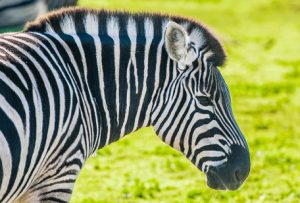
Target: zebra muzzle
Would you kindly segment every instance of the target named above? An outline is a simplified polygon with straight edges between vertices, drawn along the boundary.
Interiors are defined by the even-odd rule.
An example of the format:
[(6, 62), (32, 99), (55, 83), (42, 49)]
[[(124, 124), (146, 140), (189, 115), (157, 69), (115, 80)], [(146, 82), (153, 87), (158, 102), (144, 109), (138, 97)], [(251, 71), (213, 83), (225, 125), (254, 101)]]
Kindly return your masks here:
[(238, 146), (232, 146), (232, 152), (228, 157), (228, 161), (220, 166), (214, 167), (209, 167), (209, 168), (206, 174), (207, 176), (207, 184), (210, 188), (218, 190), (236, 190), (241, 186), (248, 176), (250, 171), (250, 158), (248, 150), (242, 147)]

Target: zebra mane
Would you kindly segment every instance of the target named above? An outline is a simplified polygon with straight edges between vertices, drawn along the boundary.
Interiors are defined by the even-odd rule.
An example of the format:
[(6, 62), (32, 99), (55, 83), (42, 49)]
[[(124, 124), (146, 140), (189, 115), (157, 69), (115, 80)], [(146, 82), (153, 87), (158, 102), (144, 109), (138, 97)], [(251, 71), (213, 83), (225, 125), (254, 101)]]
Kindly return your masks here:
[[(216, 66), (223, 66), (226, 58), (225, 52), (223, 47), (215, 35), (205, 26), (197, 21), (183, 17), (167, 15), (155, 13), (134, 13), (122, 11), (99, 10), (74, 7), (65, 8), (51, 12), (44, 16), (42, 16), (33, 21), (28, 23), (25, 27), (24, 32), (42, 32), (53, 33), (76, 34), (81, 34), (85, 33), (99, 35), (107, 33), (101, 33), (101, 29), (97, 29), (101, 24), (105, 24), (108, 19), (114, 18), (118, 19), (120, 26), (126, 26), (129, 20), (133, 20), (137, 27), (137, 36), (145, 24), (144, 23), (146, 19), (151, 20), (155, 26), (160, 26), (170, 21), (173, 21), (184, 26), (186, 29), (189, 35), (193, 36), (200, 43), (196, 44), (200, 47), (208, 47), (213, 54), (210, 59)], [(89, 30), (87, 33), (86, 24), (86, 23), (90, 23)], [(161, 36), (162, 32), (156, 32), (155, 35)], [(97, 25), (93, 25), (93, 23), (97, 23)]]

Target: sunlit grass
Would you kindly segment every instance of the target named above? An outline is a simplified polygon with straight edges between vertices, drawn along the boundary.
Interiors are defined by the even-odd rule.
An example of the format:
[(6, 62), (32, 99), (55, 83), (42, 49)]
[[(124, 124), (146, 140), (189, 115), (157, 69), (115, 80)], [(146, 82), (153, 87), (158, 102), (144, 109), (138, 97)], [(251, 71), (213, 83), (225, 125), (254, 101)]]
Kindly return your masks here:
[(120, 141), (104, 148), (88, 160), (76, 183), (72, 199), (72, 203), (83, 202), (88, 203), (92, 202), (153, 203), (164, 202), (168, 203), (199, 202), (300, 202), (300, 98), (300, 2), (296, 0), (256, 0), (248, 1), (226, 0), (153, 0), (149, 1), (127, 0), (80, 0), (79, 4), (86, 7), (114, 9), (136, 11), (148, 11), (168, 13), (196, 18), (208, 25), (220, 38), (228, 52), (228, 60), (222, 72), (231, 91), (234, 113), (240, 126), (248, 141), (251, 153), (251, 174), (241, 189), (234, 192), (215, 191), (208, 188), (205, 183), (205, 176), (183, 156), (161, 142), (155, 134), (152, 128), (146, 128), (132, 134)]

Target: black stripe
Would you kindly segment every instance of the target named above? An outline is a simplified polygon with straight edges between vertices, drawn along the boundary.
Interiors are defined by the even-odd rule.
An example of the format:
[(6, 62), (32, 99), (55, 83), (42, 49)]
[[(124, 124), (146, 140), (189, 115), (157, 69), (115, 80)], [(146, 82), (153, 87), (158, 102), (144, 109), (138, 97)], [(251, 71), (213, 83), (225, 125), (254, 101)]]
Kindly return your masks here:
[[(21, 148), (20, 138), (13, 122), (15, 121), (10, 120), (0, 107), (0, 123), (4, 123), (5, 125), (0, 125), (0, 130), (3, 132), (4, 138), (7, 142), (9, 146), (11, 153), (12, 163), (11, 176), (8, 184), (7, 189), (3, 196), (4, 199), (8, 194), (12, 188), (16, 179), (16, 175), (17, 175), (20, 162)], [(2, 88), (3, 86), (2, 80), (0, 84)], [(0, 202), (2, 202), (3, 198), (1, 201)], [(20, 135), (23, 136), (25, 135)]]
[[(110, 116), (111, 134), (118, 134), (118, 126), (117, 119), (116, 114), (117, 116), (116, 102), (115, 97), (116, 99), (116, 85), (114, 81), (116, 80), (115, 75), (115, 63), (114, 48), (113, 46), (114, 42), (112, 38), (107, 35), (107, 32), (106, 23), (101, 23), (103, 24), (99, 24), (99, 31), (104, 32), (106, 33), (104, 34), (99, 35), (102, 46), (101, 54), (102, 58), (103, 66), (103, 72), (104, 84), (105, 98)], [(106, 137), (102, 136), (104, 137), (101, 137), (101, 145), (104, 146), (106, 141)], [(106, 118), (105, 112), (103, 110), (103, 115), (100, 117), (105, 118)], [(110, 140), (110, 141), (114, 140), (111, 135)], [(103, 121), (103, 124), (108, 125), (104, 123)], [(102, 98), (100, 98), (101, 102)]]
[[(148, 57), (148, 67), (144, 67), (144, 69), (146, 68), (148, 73), (147, 80), (146, 79), (147, 88), (147, 92), (151, 92), (152, 94), (146, 94), (142, 105), (140, 118), (138, 127), (139, 126), (142, 126), (146, 116), (146, 111), (148, 106), (151, 101), (154, 88), (155, 80), (157, 80), (157, 78), (155, 78), (156, 67), (157, 59), (158, 61), (157, 56), (158, 46), (161, 39), (161, 36), (159, 35), (154, 35), (153, 39), (150, 46)], [(153, 24), (154, 28), (154, 33), (161, 33), (161, 26), (155, 26), (155, 24)]]
[[(127, 99), (128, 90), (130, 87), (132, 92), (134, 90), (133, 89), (130, 85), (135, 82), (132, 80), (130, 81), (131, 78), (127, 78), (127, 67), (130, 60), (131, 55), (130, 53), (131, 43), (126, 27), (127, 23), (126, 19), (119, 18), (119, 27), (120, 27), (119, 31), (120, 49), (119, 70), (119, 99), (120, 97), (119, 104), (120, 108), (119, 115), (119, 129), (123, 125), (125, 117), (125, 114), (127, 106), (132, 107), (130, 103), (127, 103), (126, 99)], [(132, 129), (134, 124), (135, 123), (131, 121), (133, 120), (128, 120), (128, 127)], [(125, 131), (126, 134), (132, 132), (126, 128)], [(117, 136), (113, 138), (113, 141), (116, 141), (118, 139)], [(129, 87), (127, 84), (127, 80), (129, 80)], [(119, 133), (120, 135), (120, 130)]]

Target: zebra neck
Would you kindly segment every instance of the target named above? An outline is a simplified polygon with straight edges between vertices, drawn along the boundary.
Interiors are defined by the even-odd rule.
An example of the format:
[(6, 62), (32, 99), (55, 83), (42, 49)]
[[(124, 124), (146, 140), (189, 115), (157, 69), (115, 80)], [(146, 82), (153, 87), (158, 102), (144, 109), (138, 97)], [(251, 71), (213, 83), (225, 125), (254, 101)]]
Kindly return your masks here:
[(167, 79), (165, 76), (167, 62), (170, 62), (163, 45), (163, 40), (161, 36), (155, 36), (153, 35), (150, 27), (144, 29), (146, 34), (133, 37), (132, 35), (125, 35), (121, 37), (112, 33), (108, 29), (106, 35), (94, 35), (82, 34), (72, 37), (72, 40), (68, 40), (73, 50), (78, 66), (78, 68), (82, 78), (86, 78), (88, 90), (94, 99), (90, 105), (96, 107), (90, 109), (95, 109), (95, 125), (100, 127), (94, 138), (96, 145), (95, 149), (98, 149), (119, 139), (125, 135), (150, 124), (150, 115), (154, 100), (160, 86), (164, 84)]
[(166, 24), (170, 20), (169, 17), (138, 15), (132, 15), (124, 13), (111, 13), (103, 11), (97, 12), (76, 10), (65, 13), (61, 12), (52, 14), (46, 19), (42, 19), (32, 23), (26, 30), (36, 32), (44, 32), (50, 35), (59, 35), (63, 40), (68, 42), (74, 56), (78, 65), (76, 73), (80, 72), (82, 78), (88, 83), (87, 88), (91, 98), (95, 98), (95, 102), (91, 99), (90, 106), (94, 106), (95, 118), (92, 123), (100, 129), (93, 138), (96, 148), (100, 148), (110, 143), (119, 139), (127, 134), (150, 124), (150, 115), (156, 95), (159, 89), (168, 83), (169, 79), (166, 73), (171, 63), (164, 47), (164, 40), (163, 38)]

